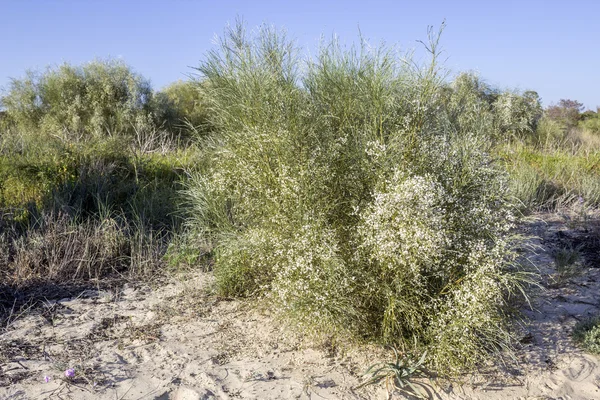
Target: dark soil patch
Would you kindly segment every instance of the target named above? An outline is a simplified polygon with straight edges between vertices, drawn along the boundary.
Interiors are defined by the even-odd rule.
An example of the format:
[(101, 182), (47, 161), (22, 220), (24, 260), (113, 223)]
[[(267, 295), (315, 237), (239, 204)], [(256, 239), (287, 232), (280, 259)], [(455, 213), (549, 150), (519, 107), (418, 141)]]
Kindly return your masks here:
[(20, 316), (31, 313), (39, 313), (50, 322), (53, 314), (59, 311), (58, 308), (65, 307), (60, 304), (54, 304), (49, 306), (49, 301), (76, 297), (83, 298), (88, 298), (97, 295), (99, 290), (108, 290), (112, 291), (119, 290), (127, 281), (123, 279), (114, 278), (116, 279), (104, 279), (101, 281), (90, 281), (59, 283), (32, 283), (24, 287), (20, 287), (16, 288), (5, 284), (0, 284), (0, 332), (7, 329), (12, 321)]
[(554, 241), (556, 241), (557, 245), (563, 248), (568, 247), (576, 249), (580, 252), (584, 265), (591, 268), (600, 268), (600, 229), (579, 229), (567, 231), (564, 230), (556, 231)]

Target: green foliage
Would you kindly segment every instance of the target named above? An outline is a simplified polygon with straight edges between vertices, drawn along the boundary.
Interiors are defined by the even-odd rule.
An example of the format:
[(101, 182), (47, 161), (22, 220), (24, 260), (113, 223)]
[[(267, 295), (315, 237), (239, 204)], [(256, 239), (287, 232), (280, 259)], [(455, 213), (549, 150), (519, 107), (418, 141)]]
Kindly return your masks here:
[(567, 279), (577, 275), (581, 270), (581, 266), (579, 262), (581, 258), (581, 253), (580, 248), (574, 248), (571, 246), (558, 248), (554, 251), (553, 255), (555, 267), (561, 280)]
[(261, 28), (261, 34), (256, 36), (256, 41), (246, 34), (243, 23), (229, 29), (229, 34), (221, 38), (220, 47), (227, 50), (221, 53), (217, 50), (208, 53), (207, 59), (198, 70), (206, 81), (202, 93), (212, 114), (209, 119), (217, 129), (225, 131), (234, 131), (242, 129), (280, 126), (283, 130), (286, 126), (286, 119), (294, 115), (293, 110), (288, 107), (298, 100), (294, 97), (300, 93), (295, 86), (297, 75), (297, 51), (292, 42), (287, 41), (284, 32), (280, 32), (268, 27)]
[(121, 137), (78, 143), (69, 143), (50, 135), (19, 134), (15, 137), (9, 135), (3, 142), (4, 151), (0, 155), (0, 208), (22, 210), (36, 214), (38, 210), (53, 210), (81, 217), (97, 214), (103, 206), (122, 211), (131, 218), (135, 214), (158, 227), (171, 226), (177, 202), (177, 194), (182, 176), (183, 167), (189, 164), (180, 160), (181, 155), (174, 151), (163, 155), (152, 153), (137, 155), (123, 145), (125, 139)]
[(575, 126), (581, 117), (581, 113), (584, 108), (583, 104), (577, 101), (566, 99), (561, 99), (558, 104), (555, 104), (548, 107), (545, 114), (551, 119), (560, 123), (567, 129)]
[(103, 136), (108, 134), (132, 132), (136, 129), (147, 129), (151, 123), (151, 102), (153, 93), (149, 82), (121, 61), (111, 60), (103, 61), (99, 60), (78, 67), (67, 64), (48, 69), (43, 73), (28, 71), (23, 79), (12, 79), (1, 101), (10, 119), (24, 130), (39, 130), (58, 134)]
[(514, 91), (506, 91), (502, 92), (489, 86), (473, 73), (460, 73), (446, 88), (442, 88), (441, 94), (449, 120), (454, 128), (459, 130), (468, 129), (475, 125), (485, 126), (489, 138), (496, 141), (503, 142), (510, 140), (530, 138), (535, 132), (543, 112), (538, 94), (532, 90), (521, 93)]
[(388, 47), (372, 48), (363, 42), (359, 47), (345, 48), (336, 40), (323, 44), (317, 59), (300, 62), (300, 53), (283, 33), (267, 26), (249, 34), (241, 23), (227, 31), (219, 49), (212, 52), (199, 69), (204, 81), (199, 88), (208, 108), (208, 118), (217, 131), (203, 143), (206, 149), (202, 172), (192, 175), (186, 193), (190, 211), (189, 230), (211, 243), (215, 250), (214, 272), (222, 295), (265, 296), (279, 313), (309, 332), (344, 332), (430, 354), (429, 363), (442, 373), (469, 369), (486, 358), (489, 351), (510, 348), (511, 338), (505, 304), (523, 277), (513, 269), (510, 232), (512, 220), (505, 176), (489, 156), (490, 144), (498, 132), (492, 104), (497, 94), (481, 94), (473, 77), (448, 85), (437, 64), (440, 36), (431, 30), (425, 47), (432, 59), (429, 65), (418, 65)]
[(528, 91), (521, 95), (513, 92), (504, 92), (499, 95), (493, 105), (496, 118), (496, 122), (500, 131), (514, 138), (523, 138), (531, 135), (535, 132), (538, 122), (542, 116), (542, 109), (539, 97), (537, 93), (532, 91)]
[[(586, 204), (594, 208), (600, 205), (600, 182), (598, 175), (600, 136), (595, 132), (596, 113), (589, 111), (580, 115), (581, 103), (563, 99), (559, 105), (549, 107), (539, 121), (534, 132), (496, 149), (503, 160), (511, 176), (510, 183), (512, 194), (519, 200), (523, 211), (542, 210), (554, 210), (573, 206), (578, 198), (583, 198)], [(577, 126), (576, 125), (578, 119), (582, 119)]]
[(550, 147), (541, 147), (527, 145), (520, 143), (512, 143), (496, 150), (500, 155), (510, 175), (510, 181), (511, 193), (516, 197), (525, 210), (555, 210), (562, 207), (568, 207), (576, 203), (579, 197), (583, 198), (588, 206), (597, 208), (600, 204), (600, 181), (598, 177), (598, 167), (600, 163), (600, 153), (597, 149), (583, 151), (576, 148), (555, 145)]
[(556, 144), (563, 145), (566, 140), (566, 133), (562, 124), (548, 117), (544, 117), (540, 120), (531, 142), (532, 144), (542, 148), (548, 148)]
[[(368, 368), (364, 375), (367, 379), (364, 383), (360, 384), (357, 388), (363, 387), (367, 385), (380, 383), (381, 381), (385, 381), (387, 391), (390, 395), (394, 389), (406, 392), (410, 395), (425, 398), (410, 380), (419, 374), (426, 358), (427, 352), (423, 353), (420, 359), (416, 361), (407, 356), (402, 357), (396, 348), (392, 348), (395, 356), (395, 361), (388, 363), (377, 363)], [(411, 392), (406, 391), (408, 387)]]
[(479, 121), (489, 128), (490, 122), (493, 118), (492, 110), (491, 106), (498, 97), (499, 93), (491, 88), (476, 75), (472, 73), (462, 73), (457, 76), (446, 89), (442, 91), (445, 109), (452, 126), (459, 131), (468, 129)]
[(598, 113), (589, 111), (587, 115), (580, 121), (579, 126), (580, 128), (588, 131), (595, 135), (600, 135), (600, 117)]
[(575, 327), (573, 333), (573, 339), (585, 350), (594, 354), (600, 354), (600, 320), (599, 316), (594, 318), (590, 318), (579, 322)]
[(181, 132), (191, 129), (195, 132), (203, 134), (209, 132), (211, 128), (207, 121), (207, 117), (206, 106), (204, 105), (200, 96), (200, 92), (197, 87), (198, 83), (191, 81), (178, 81), (171, 84), (156, 94), (154, 101), (156, 104), (155, 120), (159, 123), (165, 124), (166, 128), (171, 131), (177, 131)]
[(6, 130), (0, 137), (0, 255), (0, 283), (16, 288), (45, 283), (66, 283), (75, 280), (97, 279), (113, 274), (148, 278), (162, 266), (162, 257), (179, 223), (176, 213), (179, 208), (179, 190), (185, 177), (184, 168), (192, 169), (195, 148), (172, 149), (160, 152), (147, 142), (142, 148), (135, 146), (137, 142), (127, 137), (95, 138), (82, 142), (65, 141), (55, 135), (36, 132), (24, 133), (20, 130)]

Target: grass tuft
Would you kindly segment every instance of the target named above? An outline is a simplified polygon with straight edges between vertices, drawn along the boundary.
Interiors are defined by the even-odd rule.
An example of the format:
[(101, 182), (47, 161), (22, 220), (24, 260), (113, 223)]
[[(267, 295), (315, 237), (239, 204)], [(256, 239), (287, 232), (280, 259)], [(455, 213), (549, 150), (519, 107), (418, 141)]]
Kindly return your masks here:
[(355, 388), (359, 388), (384, 381), (389, 395), (395, 390), (406, 392), (411, 395), (420, 398), (426, 398), (411, 380), (422, 372), (421, 369), (426, 359), (427, 353), (423, 353), (418, 362), (407, 356), (401, 356), (397, 349), (393, 348), (395, 357), (395, 361), (387, 363), (384, 362), (375, 364), (369, 367), (363, 375), (367, 378), (364, 382)]
[(579, 322), (575, 327), (573, 333), (573, 338), (577, 344), (578, 344), (586, 351), (595, 354), (600, 354), (600, 317), (595, 317)]

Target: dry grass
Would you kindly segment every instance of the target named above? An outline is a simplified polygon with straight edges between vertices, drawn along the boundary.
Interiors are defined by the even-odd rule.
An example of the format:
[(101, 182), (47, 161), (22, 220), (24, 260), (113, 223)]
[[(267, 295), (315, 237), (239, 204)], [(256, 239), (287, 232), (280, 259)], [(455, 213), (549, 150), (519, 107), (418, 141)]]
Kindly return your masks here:
[(166, 246), (160, 235), (141, 234), (138, 228), (125, 221), (110, 217), (78, 223), (65, 215), (48, 214), (33, 228), (22, 235), (14, 234), (4, 234), (0, 243), (6, 255), (1, 261), (2, 280), (14, 287), (24, 287), (34, 283), (69, 282), (98, 279), (109, 275), (126, 277), (131, 276), (148, 276), (154, 274), (161, 264), (160, 257)]

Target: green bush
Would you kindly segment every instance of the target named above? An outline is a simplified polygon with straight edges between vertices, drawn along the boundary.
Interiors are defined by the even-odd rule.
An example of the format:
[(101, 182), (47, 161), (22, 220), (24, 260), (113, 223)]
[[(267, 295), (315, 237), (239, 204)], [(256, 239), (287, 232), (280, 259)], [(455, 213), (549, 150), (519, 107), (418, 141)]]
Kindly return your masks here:
[(510, 138), (516, 138), (525, 139), (533, 136), (536, 130), (538, 123), (542, 116), (543, 112), (538, 94), (532, 91), (528, 91), (522, 94), (507, 91), (500, 94), (493, 105), (498, 129)]
[(99, 60), (78, 67), (67, 64), (38, 73), (29, 71), (24, 78), (12, 80), (0, 101), (10, 119), (24, 130), (43, 131), (59, 134), (66, 133), (75, 137), (82, 135), (102, 136), (111, 134), (132, 132), (136, 129), (148, 129), (152, 122), (151, 107), (153, 93), (149, 82), (121, 61), (112, 60), (104, 61)]
[(468, 129), (479, 122), (489, 128), (490, 124), (493, 119), (492, 106), (500, 94), (484, 82), (476, 75), (472, 73), (461, 73), (455, 77), (449, 85), (441, 91), (443, 100), (444, 108), (448, 118), (450, 126), (459, 131)]
[(200, 89), (216, 132), (207, 141), (203, 171), (191, 177), (187, 190), (190, 232), (215, 245), (215, 270), (218, 288), (223, 295), (264, 296), (281, 315), (309, 332), (346, 334), (386, 342), (419, 354), (426, 347), (431, 365), (441, 372), (454, 372), (473, 367), (492, 351), (510, 347), (511, 338), (505, 305), (523, 276), (513, 269), (509, 231), (513, 225), (505, 175), (489, 156), (491, 138), (497, 132), (489, 101), (467, 85), (448, 85), (438, 67), (439, 35), (429, 31), (430, 64), (419, 66), (388, 48), (370, 48), (366, 43), (347, 49), (335, 41), (324, 45), (316, 59), (301, 61), (299, 50), (281, 32), (267, 26), (251, 34), (240, 24), (228, 30), (219, 47), (199, 69), (204, 81)]
[(564, 145), (567, 137), (566, 133), (562, 124), (547, 117), (542, 117), (534, 134), (534, 139), (531, 144), (535, 145), (542, 148), (548, 148), (557, 145), (561, 146)]
[(577, 344), (578, 344), (585, 350), (594, 354), (600, 354), (600, 318), (596, 317), (594, 318), (590, 318), (579, 322), (575, 327), (573, 333), (573, 338)]
[[(41, 74), (28, 73), (26, 78), (12, 81), (1, 100), (7, 111), (0, 114), (0, 285), (15, 291), (15, 303), (19, 296), (25, 298), (28, 289), (51, 283), (69, 286), (76, 282), (112, 277), (144, 279), (160, 272), (163, 256), (181, 221), (178, 214), (181, 184), (185, 179), (184, 169), (193, 170), (197, 148), (179, 140), (180, 132), (162, 122), (149, 83), (124, 64), (116, 61), (98, 61), (79, 67), (64, 65)], [(179, 104), (171, 104), (172, 111), (178, 113)], [(0, 319), (6, 317), (0, 308)]]
[(211, 128), (207, 121), (206, 109), (200, 96), (200, 92), (197, 87), (198, 83), (191, 81), (178, 81), (171, 84), (162, 90), (155, 94), (155, 99), (156, 107), (155, 118), (157, 122), (165, 125), (168, 130), (182, 133), (190, 130), (202, 134), (209, 132)]
[(579, 125), (582, 129), (586, 130), (596, 135), (600, 135), (600, 116), (599, 118), (597, 114), (594, 116), (586, 119), (580, 122)]
[(499, 142), (512, 141), (516, 139), (530, 139), (535, 133), (539, 122), (542, 116), (542, 110), (538, 94), (532, 90), (521, 93), (514, 91), (506, 91), (502, 92), (490, 86), (473, 73), (460, 73), (448, 86), (440, 88), (440, 93), (445, 111), (452, 127), (457, 130), (467, 130), (478, 124), (484, 126), (490, 139)]
[(578, 121), (581, 119), (584, 108), (583, 104), (577, 101), (568, 99), (561, 99), (558, 104), (554, 104), (548, 107), (545, 111), (547, 117), (561, 124), (564, 128), (566, 130), (577, 125)]

